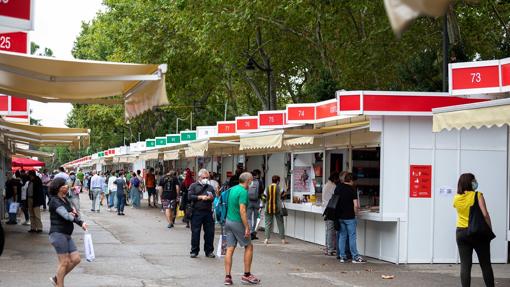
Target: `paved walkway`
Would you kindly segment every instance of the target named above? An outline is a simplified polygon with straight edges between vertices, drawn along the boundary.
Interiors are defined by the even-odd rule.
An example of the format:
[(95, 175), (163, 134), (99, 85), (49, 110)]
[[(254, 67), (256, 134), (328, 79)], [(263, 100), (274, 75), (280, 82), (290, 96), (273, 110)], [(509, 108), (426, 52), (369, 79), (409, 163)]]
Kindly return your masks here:
[[(190, 231), (182, 224), (177, 224), (176, 228), (168, 231), (162, 213), (157, 209), (146, 207), (146, 201), (143, 202), (143, 208), (138, 210), (127, 207), (124, 218), (103, 210), (98, 214), (89, 212), (90, 202), (86, 196), (82, 196), (82, 204), (85, 219), (89, 223), (97, 258), (94, 262), (83, 261), (66, 280), (66, 286), (121, 286), (125, 287), (186, 286), (222, 286), (224, 273), (223, 268), (223, 260), (204, 258), (203, 251), (197, 259), (189, 259)], [(260, 240), (255, 243), (255, 257), (252, 272), (261, 278), (263, 286), (299, 287), (322, 286), (360, 287), (369, 286), (411, 286), (415, 287), (448, 286), (460, 286), (458, 275), (458, 265), (396, 265), (369, 259), (369, 263), (361, 265), (353, 264), (341, 264), (332, 257), (324, 257), (320, 246), (291, 239), (289, 245), (274, 244), (265, 247)], [(49, 227), (48, 212), (43, 212), (45, 234), (29, 234), (25, 226), (6, 226), (6, 249), (0, 260), (0, 286), (51, 286), (48, 279), (55, 272), (57, 259), (53, 249), (48, 242), (47, 231)], [(510, 265), (495, 265), (496, 286), (510, 286)], [(233, 272), (235, 285), (240, 285), (239, 278), (242, 271), (242, 249), (235, 254)], [(83, 252), (83, 231), (75, 229), (74, 238), (80, 251)], [(474, 278), (472, 286), (483, 286), (478, 265), (474, 267), (473, 274)], [(394, 275), (396, 279), (382, 280), (380, 275)]]

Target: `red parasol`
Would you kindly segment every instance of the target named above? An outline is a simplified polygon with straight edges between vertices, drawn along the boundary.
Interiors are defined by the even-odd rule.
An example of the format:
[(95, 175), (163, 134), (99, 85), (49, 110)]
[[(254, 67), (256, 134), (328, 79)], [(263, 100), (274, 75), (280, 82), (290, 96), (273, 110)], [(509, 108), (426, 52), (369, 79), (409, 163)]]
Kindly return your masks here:
[(45, 166), (45, 163), (40, 161), (35, 160), (28, 158), (21, 158), (13, 157), (12, 160), (12, 167), (40, 167)]

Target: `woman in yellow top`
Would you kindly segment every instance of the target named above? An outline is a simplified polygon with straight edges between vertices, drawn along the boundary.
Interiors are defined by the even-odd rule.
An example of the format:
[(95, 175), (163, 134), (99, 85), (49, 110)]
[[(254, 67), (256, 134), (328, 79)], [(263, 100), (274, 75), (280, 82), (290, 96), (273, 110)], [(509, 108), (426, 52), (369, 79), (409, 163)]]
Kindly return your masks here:
[[(456, 239), (459, 251), (461, 264), (461, 281), (462, 287), (469, 287), (471, 283), (472, 255), (474, 250), (476, 251), (482, 271), (485, 285), (490, 287), (494, 287), (494, 277), (491, 264), (490, 247), (490, 241), (481, 241), (473, 239), (467, 236), (467, 231), (469, 224), (469, 217), (470, 209), (473, 205), (475, 201), (475, 192), (478, 188), (478, 184), (474, 175), (470, 173), (466, 173), (461, 175), (458, 181), (458, 186), (457, 193), (454, 198), (453, 206), (457, 211), (457, 222)], [(492, 228), (490, 217), (488, 212), (483, 194), (478, 191), (478, 203), (488, 225)]]

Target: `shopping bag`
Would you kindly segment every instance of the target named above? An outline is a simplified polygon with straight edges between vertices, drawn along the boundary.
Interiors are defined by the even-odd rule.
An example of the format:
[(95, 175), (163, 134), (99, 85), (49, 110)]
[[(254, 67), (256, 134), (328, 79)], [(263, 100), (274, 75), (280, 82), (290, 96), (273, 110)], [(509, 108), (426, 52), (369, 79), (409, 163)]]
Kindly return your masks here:
[(92, 262), (95, 258), (95, 254), (92, 239), (92, 237), (90, 233), (85, 233), (84, 238), (84, 248), (86, 260), (89, 262)]
[(145, 191), (143, 193), (143, 199), (147, 200), (148, 198), (148, 193), (149, 192)]
[(7, 213), (16, 214), (17, 214), (19, 206), (19, 203), (17, 202), (12, 202), (9, 207), (9, 212)]
[(218, 241), (218, 245), (216, 251), (216, 256), (219, 258), (225, 257), (226, 253), (227, 246), (226, 235), (221, 234)]

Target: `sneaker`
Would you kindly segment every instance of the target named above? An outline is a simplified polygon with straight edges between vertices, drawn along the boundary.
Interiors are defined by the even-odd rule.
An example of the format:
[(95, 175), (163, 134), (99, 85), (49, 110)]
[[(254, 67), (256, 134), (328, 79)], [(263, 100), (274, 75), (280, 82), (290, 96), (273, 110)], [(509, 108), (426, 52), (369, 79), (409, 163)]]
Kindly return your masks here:
[(339, 257), (339, 259), (337, 259), (341, 262), (339, 263), (346, 263), (347, 261), (348, 260), (344, 257)]
[(206, 254), (207, 259), (208, 258), (212, 258), (210, 259), (215, 258), (216, 258), (215, 254), (213, 253), (208, 253), (210, 254)]
[(57, 286), (57, 279), (55, 275), (54, 277), (51, 277), (49, 278), (50, 282), (54, 285), (52, 286)]
[(28, 226), (30, 225), (30, 221), (26, 221), (21, 225)]
[(121, 216), (125, 216), (125, 213), (121, 212), (123, 213), (120, 213)]
[(198, 256), (198, 254), (196, 253), (191, 253), (190, 256), (190, 258), (197, 258)]
[(171, 229), (172, 228), (175, 226), (172, 224), (168, 224), (167, 228)]
[(108, 208), (107, 211), (111, 212), (112, 211), (111, 208)]
[(95, 209), (91, 209), (91, 212), (95, 212)]
[(362, 263), (366, 263), (368, 261), (364, 260), (361, 256), (359, 256), (352, 260), (352, 263), (358, 263), (358, 264)]
[(269, 240), (267, 239), (265, 239), (264, 242), (265, 246), (266, 245), (270, 244)]
[(233, 282), (231, 277), (229, 276), (225, 276), (224, 285), (233, 285)]
[(32, 233), (36, 233), (36, 230), (32, 229), (31, 229), (27, 232)]
[(241, 278), (241, 282), (244, 284), (253, 284), (253, 285), (261, 283), (259, 282), (261, 281), (252, 274), (248, 275), (250, 276), (244, 276), (244, 274)]

